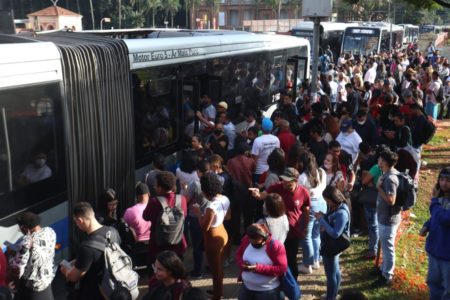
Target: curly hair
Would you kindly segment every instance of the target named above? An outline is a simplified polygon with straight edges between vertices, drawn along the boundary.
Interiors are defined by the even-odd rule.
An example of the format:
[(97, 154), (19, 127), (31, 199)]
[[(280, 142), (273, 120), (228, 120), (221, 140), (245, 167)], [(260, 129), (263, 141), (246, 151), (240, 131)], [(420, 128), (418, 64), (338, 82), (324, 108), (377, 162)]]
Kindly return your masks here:
[(176, 186), (176, 178), (174, 174), (170, 172), (166, 171), (160, 171), (156, 176), (156, 185), (160, 187), (164, 192), (168, 192), (172, 190), (175, 190)]
[(221, 181), (219, 179), (218, 175), (212, 172), (206, 172), (200, 179), (201, 187), (202, 191), (206, 198), (210, 199), (216, 196), (221, 193), (223, 188), (222, 185)]
[(180, 258), (177, 256), (175, 252), (168, 250), (166, 250), (159, 253), (156, 259), (167, 271), (169, 271), (172, 276), (175, 280), (183, 279), (187, 278), (185, 266), (184, 265)]

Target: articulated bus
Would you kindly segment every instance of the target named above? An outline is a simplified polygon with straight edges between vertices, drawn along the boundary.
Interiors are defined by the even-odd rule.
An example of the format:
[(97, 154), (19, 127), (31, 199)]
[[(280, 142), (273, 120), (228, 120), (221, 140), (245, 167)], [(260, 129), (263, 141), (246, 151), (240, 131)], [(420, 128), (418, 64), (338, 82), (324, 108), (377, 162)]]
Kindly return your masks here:
[[(389, 50), (390, 40), (390, 32), (391, 28), (390, 24), (374, 22), (372, 23), (365, 23), (361, 26), (351, 26), (347, 28), (344, 33), (342, 45), (341, 53), (351, 53), (357, 55), (364, 55), (378, 53)], [(403, 27), (392, 24), (392, 37), (393, 35), (392, 48), (402, 48), (404, 31)]]
[[(8, 241), (13, 242), (21, 235), (16, 224), (18, 214), (28, 209), (41, 215), (44, 226), (50, 225), (56, 232), (59, 248), (58, 257), (68, 257), (72, 246), (77, 243), (77, 235), (70, 217), (73, 204), (79, 201), (87, 201), (96, 206), (98, 197), (105, 188), (110, 187), (116, 190), (119, 200), (119, 214), (134, 203), (134, 186), (149, 169), (154, 153), (164, 153), (169, 163), (187, 143), (186, 129), (193, 123), (194, 113), (200, 106), (201, 94), (209, 94), (214, 102), (227, 101), (230, 109), (255, 108), (266, 110), (274, 106), (279, 92), (290, 81), (295, 88), (308, 77), (310, 45), (307, 40), (287, 36), (210, 31), (197, 34), (193, 33), (172, 37), (158, 38), (158, 31), (149, 37), (130, 39), (114, 39), (91, 33), (55, 32), (34, 36), (0, 35), (0, 184), (0, 242)], [(255, 80), (261, 83), (258, 93), (251, 87)]]
[(421, 34), (432, 33), (437, 34), (442, 32), (442, 26), (433, 25), (429, 24), (424, 25), (420, 26), (419, 33)]
[[(345, 29), (352, 24), (348, 23), (328, 22), (320, 22), (320, 31), (319, 46), (322, 53), (326, 48), (329, 45), (334, 55), (335, 61), (339, 55), (341, 49), (342, 39), (343, 34)], [(312, 21), (305, 21), (294, 27), (293, 27), (291, 32), (293, 36), (304, 38), (309, 40), (312, 46), (313, 40), (313, 27), (314, 25)]]
[(400, 26), (404, 28), (404, 31), (403, 44), (408, 44), (413, 42), (417, 40), (419, 36), (419, 26), (410, 24), (400, 24), (397, 26)]

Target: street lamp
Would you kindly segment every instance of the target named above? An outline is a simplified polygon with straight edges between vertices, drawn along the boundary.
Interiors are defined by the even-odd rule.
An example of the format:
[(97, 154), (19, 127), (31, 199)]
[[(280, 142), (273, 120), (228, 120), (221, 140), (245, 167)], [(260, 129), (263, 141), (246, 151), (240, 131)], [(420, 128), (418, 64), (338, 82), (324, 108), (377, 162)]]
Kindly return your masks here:
[(111, 22), (111, 18), (107, 17), (103, 18), (102, 18), (100, 22), (100, 29), (103, 30), (102, 24), (104, 23), (102, 22), (109, 23)]

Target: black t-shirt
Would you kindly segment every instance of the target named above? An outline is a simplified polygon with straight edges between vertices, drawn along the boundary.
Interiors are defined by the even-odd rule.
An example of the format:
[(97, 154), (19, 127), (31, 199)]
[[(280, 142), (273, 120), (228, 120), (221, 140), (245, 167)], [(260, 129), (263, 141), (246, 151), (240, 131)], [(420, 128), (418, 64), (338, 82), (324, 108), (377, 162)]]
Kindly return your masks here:
[(328, 152), (328, 145), (324, 140), (318, 141), (317, 141), (310, 139), (307, 145), (310, 150), (311, 153), (315, 156), (317, 164), (319, 166), (323, 164), (325, 157)]
[(341, 170), (344, 174), (347, 179), (349, 179), (349, 176), (354, 167), (353, 164), (352, 156), (348, 153), (343, 150), (342, 149), (339, 157), (339, 161), (341, 166)]
[[(111, 230), (111, 240), (116, 243), (120, 244), (120, 238), (118, 233), (114, 227), (102, 226), (102, 227), (90, 234), (85, 242), (80, 245), (75, 265), (76, 268), (82, 272), (87, 272), (81, 279), (80, 284), (79, 299), (103, 300), (104, 299), (100, 293), (99, 286), (103, 276), (104, 266), (104, 259), (103, 252), (87, 245), (90, 239), (99, 239), (99, 237), (105, 237), (107, 232)], [(106, 245), (106, 238), (105, 240), (105, 247)]]

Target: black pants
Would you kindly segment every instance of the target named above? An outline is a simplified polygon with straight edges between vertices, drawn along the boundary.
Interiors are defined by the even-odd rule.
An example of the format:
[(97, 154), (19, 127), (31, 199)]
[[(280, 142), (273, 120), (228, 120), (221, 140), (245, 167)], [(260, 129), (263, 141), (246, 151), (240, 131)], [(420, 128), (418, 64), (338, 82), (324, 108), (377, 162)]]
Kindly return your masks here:
[(37, 292), (27, 287), (26, 288), (25, 282), (24, 280), (20, 280), (19, 284), (19, 288), (17, 294), (15, 298), (17, 300), (54, 300), (51, 283), (45, 290)]
[(284, 243), (285, 248), (286, 250), (287, 262), (291, 272), (295, 279), (297, 279), (298, 275), (297, 256), (300, 240), (300, 238), (287, 238)]

